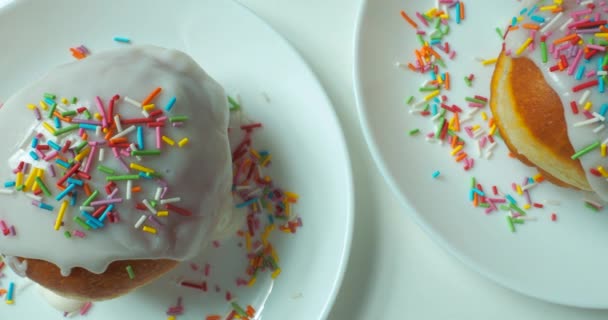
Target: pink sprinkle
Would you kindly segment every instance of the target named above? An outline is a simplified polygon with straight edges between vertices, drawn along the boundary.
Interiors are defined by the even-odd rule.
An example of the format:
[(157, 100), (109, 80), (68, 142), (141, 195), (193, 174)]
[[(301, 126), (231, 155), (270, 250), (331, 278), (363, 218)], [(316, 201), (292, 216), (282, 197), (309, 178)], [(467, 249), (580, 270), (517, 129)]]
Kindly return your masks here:
[(89, 157), (88, 157), (84, 167), (83, 170), (85, 173), (89, 173), (90, 168), (92, 164), (94, 157), (95, 159), (95, 154), (97, 150), (97, 146), (92, 146), (91, 149)]
[(220, 242), (216, 240), (215, 239), (212, 243), (215, 248), (219, 248), (220, 246)]
[(92, 306), (92, 304), (91, 302), (87, 302), (81, 309), (80, 311), (80, 315), (86, 315)]
[(120, 155), (117, 148), (116, 147), (112, 147), (112, 151), (115, 158), (120, 158)]
[(452, 61), (454, 59), (456, 55), (456, 51), (452, 51), (449, 55), (449, 57)]
[(52, 177), (56, 177), (56, 173), (55, 168), (53, 164), (49, 164), (51, 165), (48, 167), (50, 167), (51, 175)]
[(230, 291), (227, 291), (225, 295), (226, 301), (231, 301), (232, 299), (232, 295)]
[(46, 161), (49, 161), (55, 158), (58, 154), (59, 153), (55, 150), (54, 150), (50, 152), (44, 157), (45, 162)]
[(193, 271), (197, 271), (199, 270), (199, 266), (198, 265), (194, 263), (190, 263), (190, 266)]
[(429, 27), (429, 25), (425, 18), (418, 12), (417, 12), (415, 13), (419, 20), (427, 27)]
[(14, 225), (10, 227), (11, 233), (12, 236), (16, 236), (17, 235), (16, 230)]
[(156, 147), (157, 149), (161, 149), (161, 129), (160, 127), (156, 127)]
[(107, 128), (108, 126), (108, 121), (106, 112), (104, 108), (103, 103), (100, 97), (98, 96), (95, 98), (97, 107), (102, 117), (102, 124), (103, 128)]
[(84, 238), (85, 237), (85, 233), (82, 233), (84, 232), (78, 230), (74, 230), (72, 233), (72, 235), (80, 238)]

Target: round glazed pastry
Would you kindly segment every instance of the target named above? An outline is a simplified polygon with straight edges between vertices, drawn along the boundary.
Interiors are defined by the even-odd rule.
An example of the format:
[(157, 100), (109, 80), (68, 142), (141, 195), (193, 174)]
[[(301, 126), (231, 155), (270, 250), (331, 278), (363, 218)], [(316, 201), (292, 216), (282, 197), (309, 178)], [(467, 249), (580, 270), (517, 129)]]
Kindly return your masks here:
[(5, 128), (0, 144), (0, 178), (4, 186), (1, 196), (0, 220), (5, 237), (0, 240), (0, 252), (8, 257), (14, 269), (61, 296), (82, 300), (104, 300), (124, 294), (159, 277), (183, 261), (200, 255), (211, 241), (233, 234), (243, 218), (233, 209), (231, 189), (232, 171), (227, 129), (229, 113), (223, 89), (183, 52), (143, 45), (97, 54), (85, 59), (58, 67), (11, 97), (0, 110), (0, 127)]
[(511, 27), (506, 35), (503, 50), (499, 57), (491, 84), (491, 108), (499, 130), (510, 150), (521, 160), (527, 164), (535, 166), (551, 181), (559, 185), (594, 191), (604, 199), (608, 199), (608, 174), (604, 167), (607, 163), (605, 158), (608, 133), (605, 126), (605, 117), (608, 110), (604, 91), (606, 78), (605, 55), (606, 43), (598, 44), (598, 39), (591, 40), (596, 33), (603, 32), (606, 17), (605, 8), (598, 5), (581, 5), (573, 0), (558, 4), (535, 1), (523, 1), (524, 7), (516, 25)]

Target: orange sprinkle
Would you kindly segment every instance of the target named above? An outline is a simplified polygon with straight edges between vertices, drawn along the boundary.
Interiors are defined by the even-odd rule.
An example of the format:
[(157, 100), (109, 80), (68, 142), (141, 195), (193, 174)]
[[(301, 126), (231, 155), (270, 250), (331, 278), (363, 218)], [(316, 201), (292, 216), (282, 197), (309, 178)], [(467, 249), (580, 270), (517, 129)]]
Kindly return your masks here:
[(455, 148), (458, 141), (458, 137), (454, 136), (451, 139), (451, 148), (453, 149)]
[(445, 88), (446, 90), (450, 90), (450, 76), (449, 72), (446, 72), (445, 77), (446, 78), (445, 81)]
[(125, 143), (129, 141), (128, 138), (124, 137), (118, 137), (120, 138), (111, 139), (111, 142), (116, 143)]
[(408, 68), (413, 71), (417, 71), (417, 70), (414, 66), (413, 64), (409, 63), (408, 64)]
[(464, 2), (460, 1), (460, 19), (463, 20), (465, 19), (465, 6)]
[(84, 140), (88, 140), (88, 135), (85, 131), (81, 136), (82, 139)]
[(557, 45), (558, 44), (560, 44), (578, 38), (578, 35), (575, 33), (572, 34), (555, 40), (554, 39), (553, 44)]
[(83, 187), (86, 195), (89, 196), (92, 194), (91, 189), (90, 191), (90, 187), (88, 183), (84, 183), (84, 186)]
[(204, 319), (209, 320), (221, 320), (222, 318), (222, 316), (218, 315), (209, 315)]
[(513, 31), (518, 30), (519, 28), (519, 26), (509, 26), (508, 29), (510, 32)]
[(509, 152), (508, 156), (511, 158), (516, 158), (516, 155), (514, 153), (510, 152)]
[(108, 131), (104, 137), (105, 140), (110, 140), (110, 139), (113, 135), (113, 130), (108, 130)]
[(422, 58), (422, 54), (417, 50), (415, 50), (415, 54), (418, 62), (419, 64), (419, 66), (424, 66), (424, 62)]
[(460, 154), (456, 157), (456, 162), (460, 162), (466, 158), (468, 156), (467, 153), (464, 152)]
[(552, 13), (556, 13), (563, 12), (564, 8), (562, 7), (558, 7), (554, 9), (553, 8)]
[(141, 186), (136, 186), (132, 188), (132, 192), (136, 193), (141, 191), (142, 190)]
[(247, 308), (246, 312), (250, 317), (254, 317), (256, 312), (256, 310), (250, 305), (248, 305)]
[(430, 47), (426, 46), (428, 47), (425, 47), (431, 54), (437, 58), (437, 59), (442, 60), (442, 57), (434, 50)]
[(400, 12), (402, 17), (414, 28), (417, 29), (418, 27), (417, 23), (408, 16), (405, 11), (401, 10), (403, 11)]
[(0, 289), (0, 296), (1, 296), (7, 293), (7, 290), (3, 289)]
[(474, 207), (478, 207), (479, 201), (479, 197), (477, 193), (474, 193), (473, 205)]
[(144, 106), (150, 104), (155, 97), (161, 92), (162, 88), (158, 87), (152, 91), (141, 103), (141, 106)]
[(454, 131), (459, 132), (460, 132), (461, 128), (460, 127), (460, 122), (458, 114), (459, 113), (455, 113), (454, 118), (455, 119), (454, 122)]
[(54, 111), (54, 113), (53, 114), (61, 120), (65, 122), (71, 123), (72, 121), (72, 119), (71, 118), (63, 117), (61, 115), (58, 111)]
[(492, 127), (494, 125), (495, 121), (493, 117), (491, 118), (490, 118), (488, 123), (488, 127)]
[(526, 23), (528, 24), (523, 24), (522, 27), (526, 29), (537, 30), (541, 29), (539, 28), (541, 27), (537, 24), (536, 24)]

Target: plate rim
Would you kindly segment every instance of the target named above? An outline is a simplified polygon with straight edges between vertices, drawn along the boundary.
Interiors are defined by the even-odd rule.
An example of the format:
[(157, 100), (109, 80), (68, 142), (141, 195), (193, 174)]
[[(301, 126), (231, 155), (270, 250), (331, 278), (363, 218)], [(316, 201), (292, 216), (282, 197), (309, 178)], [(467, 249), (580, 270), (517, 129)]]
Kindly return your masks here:
[(389, 187), (400, 203), (407, 216), (411, 217), (430, 239), (442, 249), (471, 270), (496, 284), (520, 294), (543, 301), (570, 307), (594, 309), (608, 309), (608, 302), (603, 304), (591, 303), (573, 303), (569, 301), (552, 297), (548, 297), (530, 292), (510, 283), (491, 270), (484, 268), (471, 257), (465, 254), (453, 245), (424, 218), (423, 214), (416, 209), (410, 197), (401, 191), (394, 175), (388, 168), (383, 156), (379, 151), (377, 140), (367, 116), (368, 112), (365, 101), (361, 77), (362, 73), (360, 66), (362, 60), (361, 53), (362, 30), (367, 11), (372, 4), (373, 0), (362, 0), (357, 13), (352, 47), (354, 62), (352, 71), (353, 79), (353, 89), (355, 96), (355, 103), (360, 125), (362, 129), (364, 138), (374, 163)]
[[(352, 251), (352, 242), (354, 230), (354, 225), (356, 217), (355, 212), (354, 195), (355, 189), (351, 156), (352, 152), (349, 150), (345, 132), (335, 107), (327, 92), (327, 90), (310, 64), (287, 38), (270, 24), (249, 7), (238, 0), (230, 0), (231, 3), (245, 12), (258, 22), (260, 26), (266, 28), (280, 41), (284, 44), (287, 49), (302, 66), (313, 81), (313, 85), (317, 87), (319, 94), (319, 98), (323, 101), (327, 108), (331, 118), (324, 120), (332, 122), (332, 126), (336, 129), (338, 145), (336, 149), (342, 156), (344, 160), (342, 170), (346, 178), (343, 182), (346, 188), (344, 191), (345, 200), (343, 204), (345, 216), (344, 225), (344, 232), (341, 243), (338, 246), (340, 250), (339, 261), (336, 274), (327, 297), (320, 310), (320, 319), (327, 319), (335, 303), (343, 285), (347, 268), (349, 264)], [(28, 3), (36, 2), (36, 0), (13, 0), (7, 2), (4, 6), (0, 6), (0, 16), (11, 10), (19, 10), (19, 6)], [(263, 317), (263, 313), (259, 316)]]

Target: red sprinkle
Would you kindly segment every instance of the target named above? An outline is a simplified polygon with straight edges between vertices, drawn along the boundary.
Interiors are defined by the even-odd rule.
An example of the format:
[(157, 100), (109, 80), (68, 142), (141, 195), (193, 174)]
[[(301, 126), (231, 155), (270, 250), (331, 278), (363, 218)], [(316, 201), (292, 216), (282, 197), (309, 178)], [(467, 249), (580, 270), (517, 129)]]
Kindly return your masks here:
[(551, 219), (552, 221), (556, 221), (557, 220), (557, 216), (556, 213), (552, 213), (551, 215)]
[(572, 109), (573, 114), (578, 114), (579, 112), (578, 107), (576, 101), (571, 101), (570, 105), (571, 107), (571, 111)]

